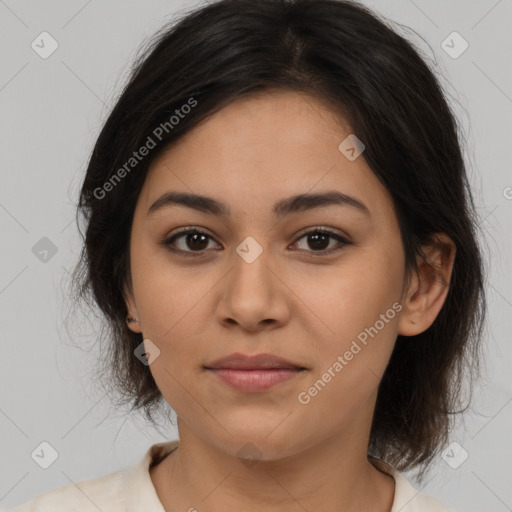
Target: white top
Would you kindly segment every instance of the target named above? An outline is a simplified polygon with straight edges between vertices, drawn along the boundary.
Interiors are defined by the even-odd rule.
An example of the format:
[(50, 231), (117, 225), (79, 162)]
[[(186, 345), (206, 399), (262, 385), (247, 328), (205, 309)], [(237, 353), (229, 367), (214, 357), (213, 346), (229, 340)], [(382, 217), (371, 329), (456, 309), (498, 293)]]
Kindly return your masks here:
[[(11, 510), (11, 512), (96, 512), (100, 511), (105, 512), (165, 512), (151, 480), (149, 469), (152, 462), (158, 462), (166, 455), (179, 446), (179, 440), (154, 444), (149, 448), (140, 462), (126, 469), (100, 477), (66, 485), (46, 492), (35, 497)], [(371, 462), (379, 469), (395, 478), (395, 494), (391, 512), (455, 512), (429, 496), (419, 493), (402, 474), (381, 459), (372, 458)]]

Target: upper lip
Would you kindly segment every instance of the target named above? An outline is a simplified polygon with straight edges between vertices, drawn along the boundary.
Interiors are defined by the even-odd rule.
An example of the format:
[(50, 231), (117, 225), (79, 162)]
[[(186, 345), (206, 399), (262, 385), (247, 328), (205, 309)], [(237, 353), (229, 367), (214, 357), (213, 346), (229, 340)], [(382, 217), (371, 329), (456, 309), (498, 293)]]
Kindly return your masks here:
[(209, 369), (243, 369), (247, 370), (268, 369), (305, 369), (305, 367), (282, 358), (271, 354), (264, 353), (251, 356), (238, 353), (234, 353), (225, 357), (218, 359), (207, 365), (204, 366)]

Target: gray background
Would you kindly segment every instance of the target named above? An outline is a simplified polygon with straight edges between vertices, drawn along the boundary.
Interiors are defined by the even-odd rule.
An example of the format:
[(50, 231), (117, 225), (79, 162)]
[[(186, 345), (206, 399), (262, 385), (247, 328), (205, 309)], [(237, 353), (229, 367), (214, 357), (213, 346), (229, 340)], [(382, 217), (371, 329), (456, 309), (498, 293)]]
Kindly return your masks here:
[[(0, 298), (2, 341), (0, 404), (1, 459), (0, 478), (0, 507), (8, 509), (46, 490), (113, 472), (138, 462), (151, 443), (178, 438), (173, 428), (163, 435), (148, 427), (140, 416), (124, 416), (112, 408), (102, 391), (89, 376), (97, 354), (94, 344), (98, 322), (92, 317), (88, 329), (71, 333), (63, 326), (70, 304), (65, 282), (79, 253), (80, 241), (74, 219), (74, 205), (91, 148), (125, 78), (125, 74), (140, 44), (177, 12), (194, 7), (202, 2), (147, 0), (143, 2), (112, 0), (108, 2), (76, 0), (30, 1), (0, 0), (0, 137), (1, 161), (0, 216), (1, 237)], [(440, 456), (422, 489), (458, 511), (512, 511), (512, 345), (510, 341), (512, 294), (510, 263), (512, 204), (511, 146), (512, 94), (512, 2), (508, 0), (456, 1), (388, 0), (363, 2), (388, 18), (412, 29), (401, 32), (421, 48), (439, 72), (464, 129), (468, 151), (466, 160), (480, 216), (486, 232), (490, 270), (488, 286), (489, 325), (485, 341), (486, 364), (483, 379), (477, 386), (474, 405), (450, 437), (468, 452), (468, 458), (455, 469)], [(44, 440), (57, 450), (59, 458), (47, 469), (40, 468), (30, 455)], [(50, 33), (60, 46), (51, 56), (43, 60), (30, 45), (44, 30)], [(470, 45), (457, 59), (448, 55), (441, 43), (456, 30)], [(36, 249), (50, 246), (46, 236), (58, 252), (48, 252), (46, 263)], [(448, 43), (458, 50), (461, 42)]]

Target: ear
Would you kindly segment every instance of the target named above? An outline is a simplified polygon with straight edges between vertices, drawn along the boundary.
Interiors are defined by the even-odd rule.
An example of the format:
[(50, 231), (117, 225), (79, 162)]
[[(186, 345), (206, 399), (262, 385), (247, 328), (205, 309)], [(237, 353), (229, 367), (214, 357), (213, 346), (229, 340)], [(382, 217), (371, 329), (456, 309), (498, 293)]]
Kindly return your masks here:
[(431, 236), (431, 241), (421, 247), (426, 258), (417, 257), (418, 273), (413, 276), (402, 303), (403, 308), (398, 327), (398, 335), (411, 336), (422, 333), (432, 325), (443, 305), (447, 296), (456, 252), (456, 246), (450, 237), (443, 233), (437, 233)]
[(135, 301), (133, 297), (133, 291), (132, 286), (125, 281), (123, 285), (123, 295), (125, 300), (127, 311), (129, 316), (137, 320), (136, 322), (131, 322), (127, 323), (129, 329), (136, 333), (141, 333), (142, 331), (140, 323), (140, 318), (138, 309), (137, 309)]

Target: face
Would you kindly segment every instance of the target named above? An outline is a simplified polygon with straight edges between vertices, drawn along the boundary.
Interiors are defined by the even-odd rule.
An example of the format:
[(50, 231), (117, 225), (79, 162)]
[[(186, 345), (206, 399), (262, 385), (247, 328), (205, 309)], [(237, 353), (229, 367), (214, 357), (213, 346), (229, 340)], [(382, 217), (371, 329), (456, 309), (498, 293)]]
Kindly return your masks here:
[[(229, 453), (236, 454), (245, 443), (252, 442), (268, 460), (298, 453), (338, 435), (364, 436), (369, 431), (376, 393), (400, 328), (404, 257), (398, 223), (389, 194), (360, 156), (351, 160), (338, 147), (352, 131), (328, 106), (307, 95), (280, 91), (238, 100), (203, 122), (153, 162), (135, 209), (130, 245), (133, 288), (127, 292), (129, 312), (137, 319), (147, 351), (156, 345), (160, 351), (149, 367), (157, 385), (187, 431)], [(252, 390), (235, 388), (220, 378), (219, 373), (206, 369), (213, 361), (236, 352), (248, 355), (266, 353), (281, 357), (305, 369), (286, 373), (288, 378), (266, 389)], [(168, 200), (150, 211), (151, 206), (168, 192), (205, 196), (223, 205), (226, 212), (208, 211), (203, 201), (198, 207)], [(297, 195), (318, 195), (317, 200), (288, 201)], [(354, 200), (335, 201), (344, 195)], [(182, 234), (189, 227), (196, 231)]]

